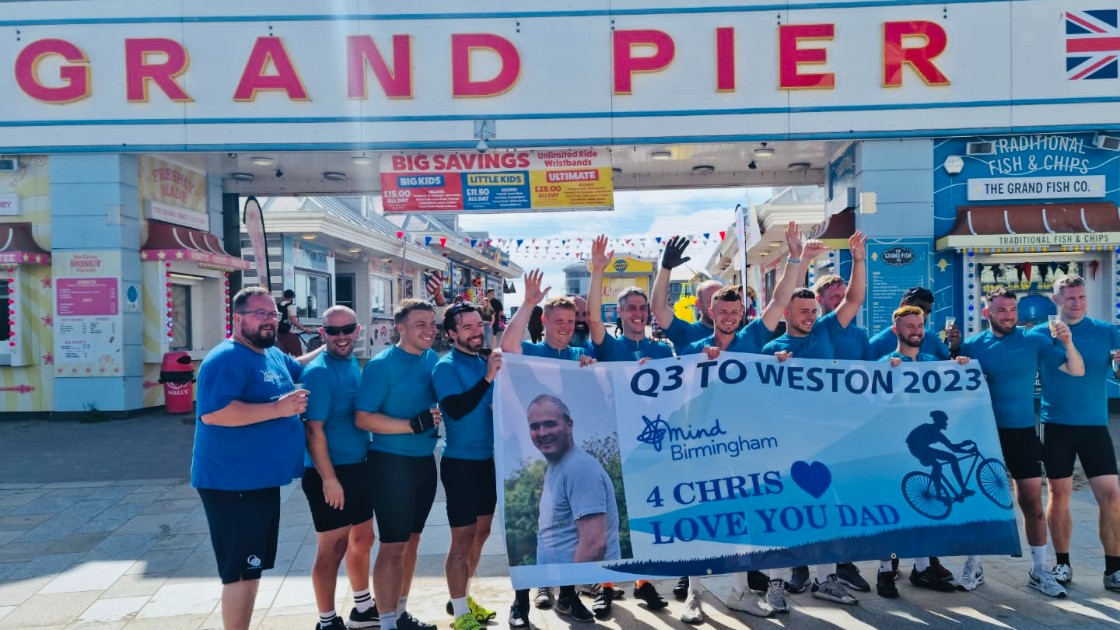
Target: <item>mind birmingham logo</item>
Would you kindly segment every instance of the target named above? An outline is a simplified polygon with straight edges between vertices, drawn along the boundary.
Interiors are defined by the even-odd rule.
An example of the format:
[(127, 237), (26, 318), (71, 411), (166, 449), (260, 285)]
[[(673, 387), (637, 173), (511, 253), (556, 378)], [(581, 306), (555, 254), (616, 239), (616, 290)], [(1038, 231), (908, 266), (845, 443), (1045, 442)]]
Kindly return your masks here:
[(740, 435), (730, 436), (722, 426), (719, 418), (715, 419), (709, 427), (699, 427), (689, 424), (685, 427), (674, 427), (658, 415), (652, 420), (643, 415), (644, 428), (636, 438), (638, 442), (652, 446), (656, 452), (661, 452), (667, 442), (672, 461), (695, 459), (727, 454), (735, 458), (745, 451), (775, 448), (779, 445), (775, 437), (748, 438)]

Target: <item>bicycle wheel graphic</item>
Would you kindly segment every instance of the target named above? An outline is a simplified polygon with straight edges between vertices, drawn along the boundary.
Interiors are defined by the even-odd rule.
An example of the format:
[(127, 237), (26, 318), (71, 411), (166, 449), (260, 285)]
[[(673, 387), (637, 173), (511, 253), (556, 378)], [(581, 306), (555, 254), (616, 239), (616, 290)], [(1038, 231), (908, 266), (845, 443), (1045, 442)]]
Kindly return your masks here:
[(906, 501), (914, 510), (931, 519), (942, 520), (950, 514), (951, 503), (945, 500), (943, 496), (939, 495), (937, 487), (932, 476), (928, 473), (915, 471), (905, 475), (902, 481), (902, 492)]
[(995, 458), (987, 458), (979, 466), (976, 473), (977, 483), (982, 493), (993, 502), (1003, 508), (1008, 509), (1012, 508), (1012, 499), (1007, 470), (1004, 464)]

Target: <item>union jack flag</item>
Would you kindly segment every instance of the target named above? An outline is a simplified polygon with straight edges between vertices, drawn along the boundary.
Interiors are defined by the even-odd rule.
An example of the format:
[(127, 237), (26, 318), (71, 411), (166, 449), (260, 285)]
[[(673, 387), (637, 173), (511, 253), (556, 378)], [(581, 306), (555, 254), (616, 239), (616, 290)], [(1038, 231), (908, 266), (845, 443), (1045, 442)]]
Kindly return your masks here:
[(1118, 29), (1117, 10), (1089, 10), (1087, 11), (1069, 11), (1065, 13), (1066, 43), (1066, 75), (1068, 80), (1099, 79), (1118, 79), (1118, 55), (1120, 55), (1120, 29)]

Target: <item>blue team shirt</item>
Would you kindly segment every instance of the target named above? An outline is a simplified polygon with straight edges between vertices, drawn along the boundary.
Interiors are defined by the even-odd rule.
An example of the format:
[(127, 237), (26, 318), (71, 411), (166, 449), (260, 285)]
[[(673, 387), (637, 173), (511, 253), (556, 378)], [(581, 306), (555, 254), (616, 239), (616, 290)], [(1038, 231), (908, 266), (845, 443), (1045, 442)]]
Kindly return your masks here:
[[(870, 339), (867, 360), (876, 360), (897, 350), (898, 340), (893, 331), (888, 327)], [(919, 349), (920, 353), (932, 355), (938, 360), (949, 360), (951, 356), (948, 347), (934, 334), (927, 330)]]
[(902, 362), (927, 362), (940, 360), (936, 356), (919, 352), (916, 358), (912, 359), (900, 353), (896, 350), (878, 359), (881, 362), (886, 362), (893, 358), (898, 358), (902, 360)]
[(608, 334), (604, 336), (603, 343), (594, 345), (595, 355), (598, 360), (607, 362), (618, 361), (635, 361), (645, 357), (656, 359), (672, 357), (673, 353), (671, 348), (667, 345), (644, 338), (637, 342), (625, 337), (616, 338)]
[[(775, 333), (767, 328), (760, 317), (754, 320), (737, 332), (727, 347), (726, 351), (731, 352), (750, 353), (757, 354), (761, 353), (764, 346), (775, 337)], [(701, 353), (705, 346), (715, 346), (714, 334), (709, 334), (708, 336), (692, 343), (682, 349), (678, 350), (678, 354), (685, 355)]]
[(567, 346), (561, 350), (557, 350), (548, 345), (543, 341), (536, 343), (522, 341), (521, 344), (522, 353), (527, 356), (541, 357), (565, 360), (579, 360), (582, 355), (589, 354), (585, 348), (581, 346)]
[(252, 490), (283, 486), (301, 476), (305, 441), (303, 426), (297, 414), (239, 427), (214, 426), (203, 423), (200, 417), (221, 410), (234, 401), (254, 404), (271, 402), (292, 391), (302, 372), (300, 364), (277, 348), (269, 348), (262, 354), (232, 340), (226, 340), (209, 352), (199, 368), (196, 426), (191, 467), (191, 485), (197, 488), (224, 490)]
[(762, 348), (762, 354), (772, 354), (782, 351), (790, 351), (794, 358), (819, 359), (836, 359), (833, 341), (826, 327), (820, 326), (818, 322), (807, 336), (796, 337), (788, 334), (788, 332), (769, 342)]
[(691, 322), (686, 322), (674, 316), (667, 327), (662, 328), (663, 332), (680, 354), (682, 349), (691, 344), (714, 335), (713, 328), (706, 325), (699, 321)]
[[(448, 457), (471, 460), (486, 460), (493, 457), (494, 427), (492, 404), (494, 387), (490, 385), (476, 407), (463, 417), (456, 420), (444, 415), (445, 440), (443, 454)], [(471, 389), (487, 374), (487, 360), (481, 356), (468, 354), (454, 348), (440, 359), (434, 369), (432, 379), (438, 399), (442, 400), (450, 396), (461, 394)]]
[[(335, 357), (324, 351), (314, 358), (304, 369), (301, 379), (305, 389), (309, 390), (308, 407), (303, 416), (305, 420), (322, 422), (330, 460), (333, 465), (357, 464), (365, 461), (369, 449), (370, 433), (355, 427), (355, 402), (361, 377), (361, 372), (356, 358), (352, 356), (342, 359)], [(315, 466), (309, 451), (305, 456), (304, 465), (310, 468)]]
[(1034, 399), (1035, 377), (1040, 363), (1060, 367), (1066, 360), (1064, 349), (1059, 345), (1055, 345), (1047, 330), (1045, 336), (1033, 332), (1029, 333), (1018, 327), (1011, 333), (999, 338), (988, 329), (962, 342), (960, 354), (979, 361), (981, 369), (986, 378), (991, 396), (994, 415), (998, 428), (1033, 428), (1035, 424), (1035, 412)]
[[(363, 371), (355, 407), (359, 411), (382, 414), (396, 419), (409, 420), (430, 409), (431, 405), (437, 401), (431, 380), (434, 368), (439, 359), (437, 354), (429, 349), (418, 355), (412, 354), (394, 345), (380, 353), (368, 362)], [(431, 430), (420, 434), (372, 434), (369, 449), (374, 451), (413, 457), (422, 457), (432, 455), (437, 441), (432, 439)]]
[[(1107, 381), (1111, 371), (1110, 349), (1120, 349), (1120, 329), (1109, 323), (1085, 317), (1078, 323), (1070, 326), (1075, 347), (1082, 356), (1085, 366), (1085, 376), (1073, 377), (1058, 370), (1056, 366), (1044, 364), (1040, 371), (1042, 390), (1041, 421), (1059, 424), (1108, 426)], [(1033, 328), (1032, 332), (1050, 338), (1048, 323)]]
[(846, 328), (841, 326), (835, 310), (819, 318), (814, 328), (823, 327), (829, 334), (833, 342), (834, 358), (850, 360), (868, 360), (870, 343), (867, 332), (852, 321)]

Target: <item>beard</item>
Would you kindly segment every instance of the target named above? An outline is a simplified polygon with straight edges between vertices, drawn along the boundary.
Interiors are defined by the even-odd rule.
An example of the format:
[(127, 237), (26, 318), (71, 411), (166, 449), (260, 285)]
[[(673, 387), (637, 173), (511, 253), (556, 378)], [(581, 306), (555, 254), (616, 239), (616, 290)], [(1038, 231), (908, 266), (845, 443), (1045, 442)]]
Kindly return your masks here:
[(586, 322), (576, 322), (574, 325), (574, 332), (581, 335), (589, 333), (589, 324)]
[(899, 341), (903, 344), (909, 347), (914, 348), (920, 348), (924, 339), (924, 335), (920, 337), (899, 337)]
[(467, 338), (458, 337), (457, 344), (461, 350), (471, 353), (478, 353), (482, 347), (484, 342), (484, 336), (480, 334), (476, 336)]
[(254, 333), (250, 334), (242, 325), (241, 335), (248, 341), (258, 348), (262, 349), (266, 349), (275, 345), (276, 341), (276, 333), (274, 329), (267, 329), (263, 330), (259, 329)]

